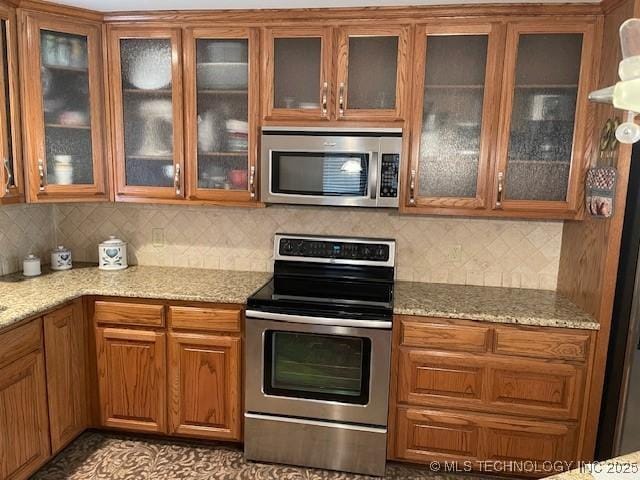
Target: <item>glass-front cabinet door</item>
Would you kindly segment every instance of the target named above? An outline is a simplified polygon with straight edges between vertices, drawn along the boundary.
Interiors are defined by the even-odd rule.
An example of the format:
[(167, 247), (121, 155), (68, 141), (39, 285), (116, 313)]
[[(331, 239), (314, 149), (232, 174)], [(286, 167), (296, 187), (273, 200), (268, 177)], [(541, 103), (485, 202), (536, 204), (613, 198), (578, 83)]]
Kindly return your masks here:
[(256, 168), (258, 145), (257, 117), (259, 109), (258, 100), (258, 32), (253, 29), (188, 29), (185, 33), (184, 43), (185, 55), (185, 89), (186, 160), (189, 198), (197, 200), (249, 202), (256, 201)]
[(430, 208), (481, 209), (486, 205), (490, 163), (490, 150), (495, 131), (492, 122), (497, 113), (496, 105), (499, 92), (495, 79), (497, 72), (497, 34), (491, 25), (439, 26), (418, 27), (416, 33), (416, 65), (414, 75), (414, 100), (417, 106), (412, 118), (414, 135), (412, 145), (412, 154), (406, 193), (408, 206)]
[(18, 71), (17, 60), (17, 35), (15, 11), (7, 7), (0, 5), (0, 53), (2, 64), (0, 68), (0, 115), (2, 119), (0, 123), (0, 204), (22, 201), (24, 197), (22, 178), (22, 158), (20, 128), (19, 88), (17, 80)]
[(112, 90), (116, 193), (116, 197), (138, 197), (164, 199), (180, 199), (185, 197), (182, 124), (182, 83), (180, 29), (170, 29), (111, 27), (109, 31), (111, 80)]
[(22, 54), (23, 63), (22, 78), (25, 83), (25, 124), (30, 127), (24, 132), (28, 154), (28, 201), (54, 201), (84, 199), (105, 200), (107, 188), (104, 164), (105, 151), (101, 37), (101, 26), (84, 22), (78, 23), (27, 13), (25, 17), (26, 25)]
[(508, 27), (501, 117), (493, 206), (497, 209), (571, 215), (578, 210), (578, 194), (585, 163), (586, 108), (593, 57), (593, 25), (576, 23), (569, 24), (513, 24)]
[(331, 66), (331, 29), (327, 27), (313, 27), (297, 28), (265, 28), (263, 45), (266, 50), (264, 57), (265, 84), (263, 106), (265, 119), (305, 119), (316, 120), (327, 119), (331, 116), (330, 107), (332, 103)]
[(408, 77), (407, 70), (407, 61), (409, 38), (409, 28), (389, 26), (382, 28), (360, 27), (341, 27), (338, 32), (337, 58), (336, 113), (338, 119), (389, 120), (401, 119)]

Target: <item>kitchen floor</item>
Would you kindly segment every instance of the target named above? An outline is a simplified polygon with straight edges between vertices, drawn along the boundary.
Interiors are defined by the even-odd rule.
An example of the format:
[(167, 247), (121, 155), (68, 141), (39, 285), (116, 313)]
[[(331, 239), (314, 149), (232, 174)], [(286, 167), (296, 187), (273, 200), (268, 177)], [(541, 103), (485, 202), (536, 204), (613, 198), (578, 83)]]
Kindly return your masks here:
[[(32, 480), (90, 479), (101, 480), (172, 480), (176, 479), (273, 480), (362, 480), (374, 478), (370, 477), (322, 470), (248, 462), (244, 460), (241, 447), (226, 444), (221, 445), (122, 435), (98, 432), (87, 432), (76, 440), (33, 476)], [(425, 479), (434, 480), (481, 480), (489, 477), (435, 474), (420, 468), (391, 462), (387, 467), (386, 479), (407, 480)]]

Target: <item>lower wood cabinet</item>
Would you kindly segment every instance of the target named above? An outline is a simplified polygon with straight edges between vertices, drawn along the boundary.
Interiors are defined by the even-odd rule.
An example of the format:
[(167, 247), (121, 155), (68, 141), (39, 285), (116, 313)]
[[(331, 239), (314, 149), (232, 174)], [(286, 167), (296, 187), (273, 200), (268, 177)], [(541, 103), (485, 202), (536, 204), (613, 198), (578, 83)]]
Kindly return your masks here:
[(236, 337), (194, 333), (173, 333), (169, 334), (169, 425), (171, 433), (200, 437), (239, 440), (241, 435), (241, 405), (240, 401), (241, 367), (240, 357), (241, 339)]
[[(567, 329), (499, 325), (461, 320), (398, 316), (394, 321), (393, 368), (395, 383), (391, 387), (389, 457), (414, 462), (449, 461), (466, 461), (478, 469), (483, 461), (515, 461), (576, 460), (581, 457), (578, 442), (593, 350), (593, 332)], [(530, 472), (535, 476), (546, 472)]]
[(42, 328), (41, 318), (0, 335), (0, 480), (15, 480), (28, 478), (30, 474), (47, 460), (50, 455), (49, 434), (44, 359), (41, 334)]
[(52, 453), (57, 453), (89, 426), (89, 406), (87, 392), (87, 358), (88, 338), (81, 300), (77, 300), (72, 304), (64, 307), (44, 317), (44, 328), (50, 432)]
[(166, 363), (165, 346), (166, 334), (162, 332), (120, 328), (96, 327), (96, 336), (98, 376), (100, 399), (101, 425), (105, 426), (137, 431), (166, 433)]
[(569, 461), (575, 458), (577, 429), (574, 424), (547, 422), (504, 416), (422, 409), (400, 406), (397, 410), (397, 435), (396, 452), (398, 458), (417, 462), (430, 461), (467, 461), (471, 462), (498, 461), (539, 461), (541, 466), (543, 461)]

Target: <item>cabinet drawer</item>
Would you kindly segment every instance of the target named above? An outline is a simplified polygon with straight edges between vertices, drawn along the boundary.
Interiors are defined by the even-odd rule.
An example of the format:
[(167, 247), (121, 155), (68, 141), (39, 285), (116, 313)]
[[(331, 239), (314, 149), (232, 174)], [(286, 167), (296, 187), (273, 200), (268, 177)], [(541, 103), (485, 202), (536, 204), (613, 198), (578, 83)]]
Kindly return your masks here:
[(241, 309), (204, 308), (194, 307), (171, 306), (169, 309), (169, 323), (172, 328), (204, 331), (227, 332), (232, 332), (237, 333), (241, 331)]
[(474, 352), (486, 352), (488, 348), (491, 329), (489, 327), (457, 325), (446, 323), (430, 323), (403, 319), (401, 322), (401, 345), (435, 349)]
[(413, 405), (423, 405), (446, 408), (468, 408), (480, 411), (567, 420), (577, 419), (582, 405), (585, 379), (584, 368), (562, 363), (516, 358), (504, 358), (494, 355), (475, 355), (460, 353), (437, 352), (399, 347), (398, 402)]
[(94, 318), (96, 323), (100, 323), (149, 327), (164, 327), (164, 306), (151, 304), (104, 301), (95, 301)]
[(0, 335), (0, 366), (9, 363), (35, 350), (41, 348), (42, 342), (42, 319), (38, 318)]
[(526, 329), (497, 327), (495, 331), (495, 340), (494, 349), (495, 353), (501, 354), (553, 359), (563, 359), (583, 362), (587, 359), (590, 335), (585, 333), (575, 333), (555, 332), (551, 330), (537, 331)]
[(446, 412), (406, 407), (398, 407), (397, 412), (397, 428), (395, 437), (397, 458), (418, 462), (443, 461), (482, 461), (487, 460), (510, 461), (536, 461), (540, 463), (550, 460), (573, 460), (576, 456), (576, 428), (573, 423), (563, 422), (545, 422), (535, 419), (522, 419), (505, 416), (455, 412)]

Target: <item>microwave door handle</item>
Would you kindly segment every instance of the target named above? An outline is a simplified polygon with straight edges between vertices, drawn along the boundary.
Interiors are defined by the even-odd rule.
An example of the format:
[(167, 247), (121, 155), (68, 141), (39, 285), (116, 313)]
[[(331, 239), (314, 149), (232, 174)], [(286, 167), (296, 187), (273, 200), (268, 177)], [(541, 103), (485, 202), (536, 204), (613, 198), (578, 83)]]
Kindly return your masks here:
[(378, 161), (378, 152), (371, 152), (370, 177), (370, 197), (373, 201), (377, 198), (378, 186), (378, 172), (379, 168)]

